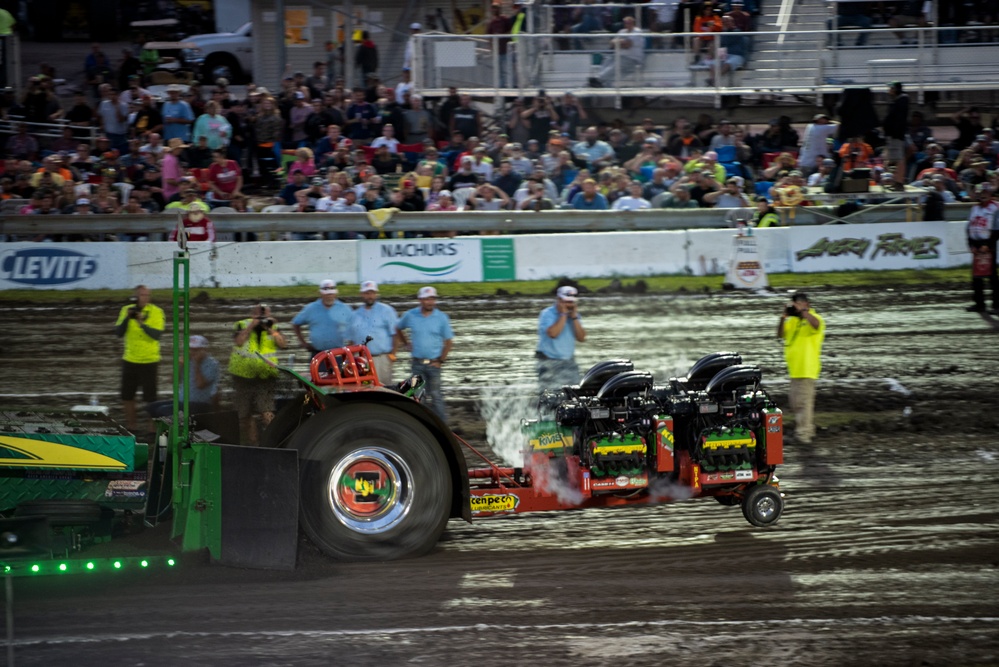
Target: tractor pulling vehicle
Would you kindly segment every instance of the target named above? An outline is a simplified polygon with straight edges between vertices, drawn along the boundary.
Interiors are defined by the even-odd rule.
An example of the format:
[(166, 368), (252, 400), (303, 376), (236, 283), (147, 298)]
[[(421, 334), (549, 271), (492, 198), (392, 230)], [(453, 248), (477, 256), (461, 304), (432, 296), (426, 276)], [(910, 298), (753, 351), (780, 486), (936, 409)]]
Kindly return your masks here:
[[(637, 371), (628, 359), (599, 362), (577, 384), (541, 394), (537, 419), (523, 421), (523, 460), (520, 466), (501, 467), (487, 459), (420, 403), (424, 381), (416, 375), (392, 387), (382, 386), (365, 343), (327, 350), (312, 357), (307, 378), (290, 368), (277, 367), (297, 379), (303, 390), (281, 409), (263, 433), (263, 448), (214, 442), (222, 437), (209, 423), (224, 423), (225, 414), (191, 415), (187, 394), (180, 396), (181, 371), (189, 363), (190, 303), (190, 255), (182, 232), (179, 250), (174, 252), (173, 337), (173, 417), (159, 426), (154, 449), (138, 442), (110, 421), (89, 427), (76, 418), (31, 426), (31, 416), (17, 415), (0, 426), (0, 481), (15, 493), (0, 497), (0, 546), (0, 565), (11, 571), (13, 560), (53, 551), (49, 537), (50, 525), (63, 527), (66, 554), (95, 532), (86, 527), (109, 515), (108, 499), (144, 505), (146, 523), (153, 526), (160, 517), (172, 513), (171, 538), (180, 539), (183, 551), (207, 550), (214, 561), (240, 566), (285, 569), (295, 568), (299, 526), (322, 552), (337, 559), (381, 561), (422, 555), (433, 549), (450, 518), (472, 518), (540, 511), (635, 505), (713, 496), (723, 505), (740, 505), (748, 522), (761, 527), (776, 523), (784, 507), (775, 472), (783, 453), (782, 414), (761, 386), (762, 372), (731, 351), (710, 354), (697, 361), (685, 376), (656, 385), (650, 372)], [(483, 461), (481, 467), (467, 467), (462, 445)]]
[[(740, 505), (747, 520), (755, 526), (770, 526), (778, 520), (784, 507), (775, 472), (782, 460), (783, 416), (761, 387), (762, 372), (731, 351), (711, 354), (694, 363), (687, 375), (657, 386), (650, 372), (636, 371), (629, 360), (609, 360), (593, 366), (577, 385), (543, 393), (539, 402), (539, 418), (523, 422), (526, 446), (522, 466), (501, 467), (489, 461), (419, 403), (423, 382), (417, 375), (392, 388), (381, 386), (366, 346), (357, 345), (325, 351), (311, 361), (309, 379), (285, 368), (306, 388), (300, 398), (282, 409), (263, 435), (266, 446), (298, 450), (301, 527), (325, 554), (344, 560), (383, 560), (417, 556), (432, 550), (450, 517), (485, 517), (526, 512), (646, 504), (713, 495), (722, 505)], [(467, 468), (460, 445), (466, 445), (485, 465)]]

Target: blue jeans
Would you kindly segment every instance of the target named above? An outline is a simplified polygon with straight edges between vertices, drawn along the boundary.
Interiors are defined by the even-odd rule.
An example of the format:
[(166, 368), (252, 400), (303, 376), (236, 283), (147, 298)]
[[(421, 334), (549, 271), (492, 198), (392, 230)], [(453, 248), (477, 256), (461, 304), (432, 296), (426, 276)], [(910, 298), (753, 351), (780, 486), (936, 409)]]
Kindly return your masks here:
[(423, 359), (414, 359), (412, 361), (411, 371), (414, 375), (418, 375), (422, 376), (425, 382), (426, 397), (430, 399), (430, 407), (445, 423), (447, 420), (446, 407), (442, 391), (441, 382), (441, 368), (434, 366), (429, 363), (424, 363)]
[(574, 359), (561, 360), (557, 359), (539, 358), (537, 362), (537, 371), (541, 390), (558, 389), (566, 385), (575, 385), (579, 383), (580, 379), (579, 367)]

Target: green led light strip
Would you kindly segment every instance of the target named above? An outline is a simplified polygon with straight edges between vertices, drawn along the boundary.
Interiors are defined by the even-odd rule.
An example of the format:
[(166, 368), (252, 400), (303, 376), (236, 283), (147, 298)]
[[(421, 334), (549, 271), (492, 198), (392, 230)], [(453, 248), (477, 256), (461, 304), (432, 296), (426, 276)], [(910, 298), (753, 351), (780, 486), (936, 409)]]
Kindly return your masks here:
[(0, 562), (0, 574), (10, 576), (37, 576), (83, 574), (101, 572), (114, 572), (135, 571), (173, 568), (177, 562), (174, 557), (123, 557), (119, 558), (70, 559), (35, 561), (30, 560), (11, 562)]

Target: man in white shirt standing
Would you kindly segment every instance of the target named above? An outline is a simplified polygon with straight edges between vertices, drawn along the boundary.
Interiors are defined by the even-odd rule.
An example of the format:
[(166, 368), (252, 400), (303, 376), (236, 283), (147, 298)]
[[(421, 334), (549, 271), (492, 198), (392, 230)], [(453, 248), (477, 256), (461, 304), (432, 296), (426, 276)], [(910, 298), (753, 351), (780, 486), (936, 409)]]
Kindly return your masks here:
[(817, 113), (813, 118), (813, 122), (806, 126), (799, 159), (799, 168), (807, 174), (817, 171), (820, 165), (819, 158), (829, 158), (832, 150), (828, 140), (836, 136), (839, 129), (839, 123), (831, 121), (825, 113)]
[(620, 76), (624, 77), (631, 73), (641, 66), (644, 62), (645, 38), (641, 30), (636, 28), (635, 19), (629, 16), (623, 19), (624, 28), (618, 31), (618, 36), (612, 39), (616, 55), (620, 56), (620, 64), (615, 63), (615, 56), (611, 57), (605, 66), (596, 77), (591, 77), (589, 81), (591, 87), (602, 87), (607, 80), (612, 80), (618, 75), (618, 66)]

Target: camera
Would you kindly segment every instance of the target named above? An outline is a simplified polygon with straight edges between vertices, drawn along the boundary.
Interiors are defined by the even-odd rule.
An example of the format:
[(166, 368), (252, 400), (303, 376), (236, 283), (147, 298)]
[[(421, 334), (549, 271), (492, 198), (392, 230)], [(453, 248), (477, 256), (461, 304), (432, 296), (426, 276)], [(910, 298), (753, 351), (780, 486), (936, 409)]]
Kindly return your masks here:
[(788, 316), (800, 316), (800, 314), (796, 307), (792, 305), (788, 305), (785, 310), (785, 314)]
[(258, 315), (259, 326), (264, 329), (270, 329), (274, 324), (274, 319), (265, 316), (268, 310), (268, 305), (264, 303), (259, 303), (257, 306), (259, 314)]
[(134, 305), (129, 308), (128, 317), (133, 318), (138, 318), (141, 313), (140, 309)]

